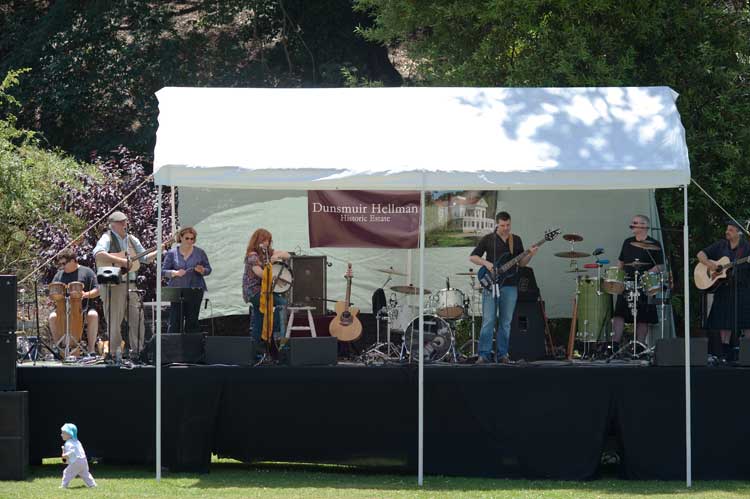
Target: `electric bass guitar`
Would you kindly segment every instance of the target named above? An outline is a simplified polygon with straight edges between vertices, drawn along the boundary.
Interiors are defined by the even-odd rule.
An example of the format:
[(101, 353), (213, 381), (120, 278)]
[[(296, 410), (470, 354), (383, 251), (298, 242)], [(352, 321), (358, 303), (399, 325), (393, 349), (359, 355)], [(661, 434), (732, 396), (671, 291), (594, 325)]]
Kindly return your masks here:
[[(502, 286), (505, 280), (515, 275), (518, 271), (518, 263), (532, 251), (528, 249), (514, 257), (509, 253), (505, 253), (498, 258), (493, 264), (494, 270), (490, 272), (484, 265), (478, 270), (477, 277), (479, 282), (483, 289), (487, 290), (491, 290), (494, 285)], [(545, 231), (544, 238), (531, 246), (540, 246), (546, 242), (554, 240), (561, 232), (560, 228)]]
[(701, 290), (711, 290), (721, 285), (723, 281), (727, 278), (727, 272), (733, 267), (750, 261), (750, 256), (741, 258), (732, 263), (728, 257), (724, 256), (717, 261), (709, 260), (719, 265), (715, 272), (710, 271), (707, 266), (699, 262), (694, 269), (694, 278), (695, 286)]
[(331, 322), (329, 328), (330, 335), (336, 337), (339, 341), (350, 342), (359, 339), (362, 333), (362, 325), (357, 316), (359, 312), (358, 308), (350, 306), (352, 276), (352, 266), (349, 262), (347, 272), (344, 277), (347, 281), (347, 285), (345, 301), (338, 301), (335, 305), (336, 316)]

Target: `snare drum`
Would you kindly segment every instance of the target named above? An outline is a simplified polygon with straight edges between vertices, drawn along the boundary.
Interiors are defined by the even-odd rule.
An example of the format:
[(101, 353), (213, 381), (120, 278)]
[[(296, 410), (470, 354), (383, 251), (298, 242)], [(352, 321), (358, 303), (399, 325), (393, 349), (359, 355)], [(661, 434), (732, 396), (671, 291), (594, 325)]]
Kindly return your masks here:
[(658, 272), (648, 272), (643, 275), (641, 279), (643, 291), (649, 296), (653, 296), (657, 294), (661, 291), (662, 287), (662, 273)]
[(625, 275), (624, 270), (618, 267), (609, 267), (606, 271), (602, 287), (608, 294), (617, 295), (622, 294), (625, 289)]
[(447, 288), (440, 290), (431, 297), (429, 306), (435, 310), (436, 315), (444, 319), (458, 319), (464, 315), (464, 304), (465, 298), (464, 294), (461, 290), (452, 288)]

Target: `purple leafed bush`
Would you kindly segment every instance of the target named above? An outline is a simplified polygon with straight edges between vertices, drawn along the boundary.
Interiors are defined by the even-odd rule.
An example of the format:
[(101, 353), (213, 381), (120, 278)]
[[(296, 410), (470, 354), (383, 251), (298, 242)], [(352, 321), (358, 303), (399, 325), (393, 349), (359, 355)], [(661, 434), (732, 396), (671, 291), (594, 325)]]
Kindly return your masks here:
[[(30, 229), (31, 234), (40, 241), (42, 249), (39, 255), (40, 263), (56, 254), (71, 240), (79, 238), (74, 245), (80, 264), (95, 268), (92, 252), (99, 238), (109, 228), (106, 218), (88, 230), (95, 222), (108, 214), (123, 198), (132, 193), (125, 202), (116, 209), (125, 213), (129, 218), (128, 231), (139, 239), (146, 250), (156, 246), (157, 209), (155, 185), (151, 179), (144, 183), (152, 167), (151, 160), (130, 151), (122, 145), (104, 157), (92, 152), (91, 159), (97, 170), (96, 176), (83, 174), (78, 175), (81, 186), (62, 185), (67, 192), (64, 201), (63, 210), (81, 221), (85, 228), (79, 230), (61, 219), (43, 221)], [(154, 300), (156, 272), (155, 264), (142, 266), (138, 276), (139, 288), (146, 291), (145, 300)], [(168, 237), (171, 214), (168, 188), (163, 194), (163, 237)], [(42, 282), (50, 282), (57, 269), (56, 264), (52, 261), (42, 274)]]

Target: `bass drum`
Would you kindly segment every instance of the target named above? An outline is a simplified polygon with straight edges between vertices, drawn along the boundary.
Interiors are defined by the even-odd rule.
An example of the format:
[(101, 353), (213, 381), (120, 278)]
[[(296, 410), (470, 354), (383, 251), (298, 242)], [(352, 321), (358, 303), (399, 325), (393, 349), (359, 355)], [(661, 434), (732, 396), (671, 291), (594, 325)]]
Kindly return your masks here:
[[(424, 360), (439, 361), (448, 359), (455, 341), (455, 336), (453, 331), (447, 321), (438, 316), (425, 314), (424, 317)], [(409, 356), (409, 361), (416, 361), (419, 348), (419, 317), (416, 317), (410, 322), (405, 331), (404, 338)]]
[(275, 293), (286, 293), (291, 289), (294, 279), (293, 273), (289, 265), (286, 262), (280, 261), (272, 263), (272, 269), (274, 286), (273, 291)]

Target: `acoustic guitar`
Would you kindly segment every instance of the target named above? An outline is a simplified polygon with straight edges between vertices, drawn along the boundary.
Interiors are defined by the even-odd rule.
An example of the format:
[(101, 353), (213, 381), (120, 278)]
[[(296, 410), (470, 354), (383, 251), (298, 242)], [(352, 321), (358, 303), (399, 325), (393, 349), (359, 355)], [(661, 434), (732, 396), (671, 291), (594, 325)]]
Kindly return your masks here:
[(347, 281), (347, 285), (345, 301), (337, 301), (335, 305), (336, 316), (331, 322), (329, 328), (330, 335), (336, 337), (339, 341), (348, 342), (354, 341), (360, 338), (362, 333), (362, 325), (357, 316), (359, 312), (358, 308), (350, 306), (352, 276), (352, 266), (349, 262), (347, 271), (344, 277)]
[[(124, 274), (128, 272), (137, 272), (140, 268), (140, 258), (152, 252), (156, 249), (156, 245), (140, 253), (135, 254), (135, 249), (129, 237), (128, 236), (129, 256), (129, 271), (121, 267), (121, 274)], [(95, 261), (97, 268), (103, 267), (112, 266), (112, 262), (108, 256), (103, 254), (107, 252), (99, 252), (95, 257)], [(175, 236), (171, 236), (163, 241), (162, 248), (164, 249), (174, 241)], [(115, 256), (121, 258), (126, 258), (125, 251), (114, 253), (110, 253), (111, 256)]]
[(705, 264), (699, 262), (694, 269), (694, 278), (695, 286), (701, 290), (707, 290), (715, 288), (722, 284), (722, 281), (727, 278), (727, 271), (733, 267), (750, 261), (750, 256), (741, 258), (732, 263), (728, 257), (724, 256), (717, 261), (710, 260), (718, 265), (717, 272), (711, 272)]

